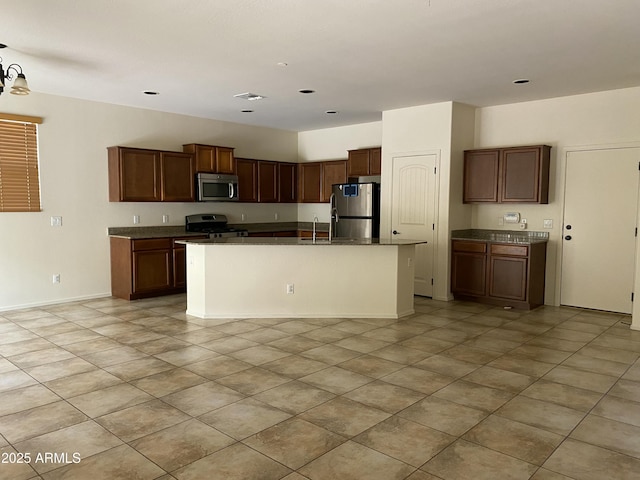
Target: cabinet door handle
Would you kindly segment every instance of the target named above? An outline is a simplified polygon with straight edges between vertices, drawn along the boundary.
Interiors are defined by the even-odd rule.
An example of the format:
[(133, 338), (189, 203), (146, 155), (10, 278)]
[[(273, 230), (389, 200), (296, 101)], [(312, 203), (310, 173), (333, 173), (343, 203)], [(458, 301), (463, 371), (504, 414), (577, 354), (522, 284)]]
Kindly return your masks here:
[(566, 225), (566, 227), (564, 227), (568, 230), (571, 230), (572, 228), (572, 226), (570, 225)]
[(567, 235), (563, 238), (568, 241), (572, 239), (572, 236), (571, 235)]
[(396, 230), (393, 230), (392, 233), (393, 235), (397, 235), (401, 233)]

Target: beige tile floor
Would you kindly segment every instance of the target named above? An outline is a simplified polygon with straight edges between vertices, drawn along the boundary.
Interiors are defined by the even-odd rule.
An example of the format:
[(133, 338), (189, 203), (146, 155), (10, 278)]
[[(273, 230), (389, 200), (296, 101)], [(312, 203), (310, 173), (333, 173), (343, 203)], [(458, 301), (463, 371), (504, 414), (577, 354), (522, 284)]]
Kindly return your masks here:
[(186, 317), (184, 295), (130, 302), (110, 298), (0, 313), (0, 479), (236, 479), (389, 480), (616, 479), (640, 479), (640, 333), (628, 329), (629, 317), (575, 309), (544, 307), (531, 312), (508, 311), (475, 304), (416, 299), (416, 315), (401, 320), (289, 319), (203, 320)]

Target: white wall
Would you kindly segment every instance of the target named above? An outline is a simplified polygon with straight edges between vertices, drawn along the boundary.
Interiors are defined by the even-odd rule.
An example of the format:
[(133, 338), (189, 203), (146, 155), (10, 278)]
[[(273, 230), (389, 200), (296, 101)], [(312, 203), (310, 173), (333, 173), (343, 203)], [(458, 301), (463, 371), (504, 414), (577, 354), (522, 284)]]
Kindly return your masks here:
[(451, 143), (449, 209), (449, 226), (451, 230), (467, 229), (471, 227), (472, 221), (472, 209), (470, 205), (463, 203), (464, 150), (473, 149), (474, 143), (475, 119), (476, 107), (458, 103), (453, 103), (452, 134)]
[(348, 150), (380, 146), (382, 139), (382, 122), (373, 122), (369, 123), (310, 131), (298, 132), (298, 158), (300, 162), (334, 160), (347, 159)]
[[(142, 225), (160, 225), (163, 213), (170, 216), (170, 224), (182, 225), (186, 214), (210, 212), (226, 213), (232, 222), (239, 222), (241, 212), (247, 215), (247, 222), (273, 221), (276, 212), (282, 221), (297, 221), (297, 205), (273, 204), (115, 203), (108, 203), (107, 146), (117, 145), (181, 151), (182, 144), (195, 142), (236, 147), (236, 156), (287, 161), (297, 161), (297, 133), (230, 123), (39, 94), (35, 93), (23, 98), (5, 94), (0, 99), (2, 112), (45, 117), (39, 129), (40, 174), (43, 211), (38, 213), (0, 213), (0, 310), (66, 301), (110, 294), (108, 226), (131, 226), (133, 214), (140, 215)], [(51, 215), (63, 216), (63, 226), (57, 229), (50, 226)], [(61, 274), (61, 284), (52, 284), (53, 273)]]
[(630, 88), (611, 91), (499, 106), (478, 108), (476, 112), (476, 130), (475, 148), (501, 146), (547, 144), (552, 146), (550, 180), (550, 196), (548, 205), (482, 205), (473, 207), (473, 227), (492, 229), (507, 228), (497, 226), (497, 219), (508, 211), (517, 211), (529, 221), (529, 230), (544, 231), (542, 224), (543, 219), (552, 219), (554, 228), (549, 230), (550, 238), (547, 254), (545, 304), (559, 305), (560, 268), (564, 183), (565, 148), (592, 145), (614, 145), (640, 141), (640, 88)]
[(444, 300), (449, 299), (449, 256), (450, 220), (449, 216), (450, 198), (451, 160), (453, 101), (435, 104), (392, 110), (383, 112), (382, 160), (381, 213), (381, 237), (390, 236), (391, 226), (391, 198), (392, 158), (399, 155), (437, 153), (439, 157), (437, 229), (436, 234), (436, 244), (434, 250), (434, 298)]

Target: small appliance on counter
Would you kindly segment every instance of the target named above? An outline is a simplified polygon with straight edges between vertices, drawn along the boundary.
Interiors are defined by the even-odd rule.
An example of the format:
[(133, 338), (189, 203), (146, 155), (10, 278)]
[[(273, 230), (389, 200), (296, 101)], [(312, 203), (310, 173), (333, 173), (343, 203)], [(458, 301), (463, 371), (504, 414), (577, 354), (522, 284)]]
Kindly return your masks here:
[(196, 189), (197, 199), (199, 202), (212, 201), (238, 201), (238, 175), (207, 173), (198, 173), (196, 176)]
[(190, 215), (185, 217), (185, 230), (188, 232), (196, 232), (209, 234), (209, 238), (236, 237), (244, 237), (248, 236), (248, 231), (245, 229), (240, 229), (232, 228), (227, 226), (228, 221), (226, 215), (220, 214), (197, 214), (195, 215)]
[(380, 221), (380, 184), (372, 181), (367, 183), (354, 183), (336, 184), (332, 185), (331, 208), (331, 226), (335, 237), (362, 238), (378, 238)]

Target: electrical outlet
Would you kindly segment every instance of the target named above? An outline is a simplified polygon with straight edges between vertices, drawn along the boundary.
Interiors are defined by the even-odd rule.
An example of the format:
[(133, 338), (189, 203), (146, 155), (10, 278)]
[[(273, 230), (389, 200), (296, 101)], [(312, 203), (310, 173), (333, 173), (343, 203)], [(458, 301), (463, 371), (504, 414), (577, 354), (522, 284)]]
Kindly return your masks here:
[(517, 212), (508, 212), (503, 215), (504, 223), (519, 223), (520, 219), (520, 214)]
[(521, 230), (525, 230), (527, 228), (527, 224), (525, 223), (519, 223), (519, 227)]
[(274, 215), (274, 219), (277, 220), (279, 220), (279, 214), (276, 212)]
[(553, 220), (551, 219), (544, 219), (543, 222), (543, 228), (548, 229), (552, 229), (553, 227)]
[(241, 221), (246, 221), (246, 215), (247, 214), (243, 213), (241, 215)]
[(62, 217), (60, 216), (53, 216), (50, 218), (51, 226), (54, 227), (61, 227), (62, 225)]
[(140, 222), (140, 216), (138, 215), (134, 215), (133, 218), (133, 224), (139, 224)]
[(61, 280), (60, 274), (53, 274), (52, 279), (52, 283), (57, 284), (58, 284), (62, 281)]
[(287, 294), (294, 294), (294, 284), (287, 284), (286, 286), (286, 290)]
[(162, 217), (162, 223), (165, 224), (169, 223), (169, 215), (165, 214)]

